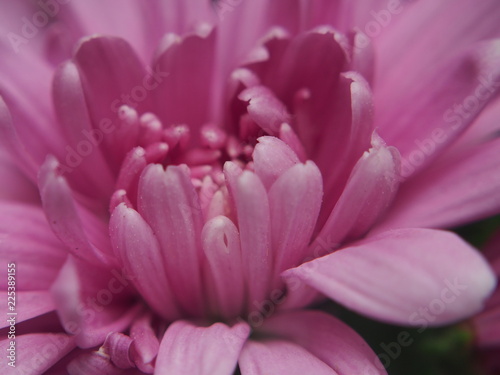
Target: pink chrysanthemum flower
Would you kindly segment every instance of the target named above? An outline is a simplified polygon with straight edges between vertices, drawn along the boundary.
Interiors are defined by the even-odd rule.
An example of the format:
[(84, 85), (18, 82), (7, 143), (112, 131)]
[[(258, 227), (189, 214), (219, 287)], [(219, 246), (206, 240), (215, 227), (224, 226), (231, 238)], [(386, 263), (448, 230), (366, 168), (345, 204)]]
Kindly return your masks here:
[[(384, 366), (356, 333), (332, 316), (305, 308), (327, 296), (366, 316), (397, 324), (441, 325), (475, 314), (494, 287), (495, 279), (483, 257), (456, 236), (437, 229), (500, 212), (499, 140), (496, 127), (500, 49), (499, 6), (492, 0), (418, 1), (286, 1), (192, 0), (107, 2), (42, 0), (34, 8), (30, 2), (8, 2), (2, 15), (0, 130), (4, 148), (1, 239), (2, 264), (15, 264), (18, 311), (14, 361), (19, 373), (89, 373), (232, 374), (238, 365), (242, 374), (385, 374)], [(2, 339), (4, 352), (12, 352), (10, 340)], [(1, 280), (6, 295), (9, 284)]]

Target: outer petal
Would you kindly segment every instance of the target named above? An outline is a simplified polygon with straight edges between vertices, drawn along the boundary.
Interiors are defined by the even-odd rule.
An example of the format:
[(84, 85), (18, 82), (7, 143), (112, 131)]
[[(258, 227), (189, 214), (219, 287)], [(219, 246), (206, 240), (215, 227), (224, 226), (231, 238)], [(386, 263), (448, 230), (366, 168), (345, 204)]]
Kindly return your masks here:
[(115, 375), (138, 375), (138, 372), (126, 372), (113, 364), (109, 357), (96, 351), (83, 353), (72, 360), (67, 366), (66, 370), (68, 375), (83, 375), (92, 374)]
[[(109, 35), (116, 35), (124, 38), (128, 40), (143, 52), (151, 54), (152, 50), (151, 44), (158, 41), (158, 36), (149, 34), (149, 38), (154, 40), (148, 40), (146, 36), (147, 31), (153, 30), (148, 28), (148, 24), (152, 24), (151, 19), (145, 22), (146, 13), (141, 5), (140, 1), (130, 1), (127, 5), (120, 13), (120, 17), (116, 17), (116, 3), (112, 2), (107, 3), (103, 3), (93, 0), (85, 2), (75, 2), (61, 3), (58, 13), (58, 19), (64, 23), (66, 33), (69, 29), (75, 33), (74, 37), (78, 38), (79, 36), (96, 34)], [(155, 41), (154, 36), (157, 37)]]
[(131, 42), (141, 52), (141, 56), (150, 56), (162, 36), (167, 32), (185, 33), (190, 31), (198, 22), (214, 20), (214, 15), (209, 1), (201, 1), (192, 0), (182, 1), (174, 0), (145, 2), (134, 0), (130, 1), (120, 13), (120, 17), (116, 17), (117, 4), (113, 1), (104, 3), (95, 0), (89, 0), (88, 2), (80, 3), (69, 2), (61, 7), (61, 19), (65, 22), (65, 26), (71, 29), (76, 28), (77, 35), (89, 35), (95, 33), (106, 35), (117, 35)]
[[(0, 222), (0, 261), (4, 264), (16, 263), (16, 270), (17, 278), (16, 287), (18, 291), (24, 291), (47, 290), (55, 279), (58, 271), (64, 262), (67, 251), (60, 241), (53, 234), (40, 207), (31, 205), (8, 202), (0, 202), (0, 217), (4, 218)], [(7, 277), (2, 277), (0, 281), (0, 290), (7, 290)]]
[[(415, 81), (403, 80), (399, 83), (384, 82), (382, 89), (374, 92), (376, 113), (375, 124), (386, 141), (400, 150), (404, 160), (408, 160), (413, 165), (404, 176), (407, 177), (422, 168), (437, 156), (442, 149), (457, 138), (499, 90), (500, 64), (499, 39), (478, 45), (471, 51), (462, 52), (459, 56), (452, 56), (450, 60), (442, 63), (435, 69), (428, 69), (427, 65), (423, 68), (431, 72), (421, 75), (415, 72), (408, 76), (415, 77)], [(390, 66), (399, 66), (391, 61)], [(393, 105), (395, 101), (399, 102), (397, 106)]]
[(216, 323), (208, 327), (199, 327), (185, 321), (177, 321), (168, 328), (161, 342), (155, 369), (155, 374), (160, 375), (166, 374), (187, 375), (197, 374), (202, 375), (229, 375), (233, 374), (242, 347), (250, 332), (249, 326), (245, 323), (239, 323), (231, 328), (221, 323)]
[(19, 167), (15, 164), (16, 156), (8, 153), (8, 152), (0, 143), (0, 177), (2, 180), (2, 184), (0, 187), (0, 199), (24, 202), (29, 203), (39, 203), (39, 194), (34, 183), (28, 179)]
[(262, 342), (252, 341), (248, 341), (243, 348), (239, 362), (242, 375), (257, 375), (270, 373), (275, 374), (301, 375), (305, 373), (310, 373), (320, 375), (339, 375), (333, 369), (302, 347), (294, 343), (287, 341), (274, 339)]
[(66, 330), (75, 335), (78, 346), (84, 348), (90, 348), (102, 344), (110, 332), (119, 332), (125, 329), (138, 313), (138, 308), (133, 306), (134, 300), (130, 292), (130, 284), (131, 278), (121, 270), (115, 269), (111, 271), (86, 264), (70, 256), (63, 267), (51, 290), (56, 304), (60, 320)]
[(471, 126), (462, 134), (460, 138), (447, 149), (439, 159), (449, 158), (451, 155), (455, 156), (459, 153), (470, 150), (475, 147), (480, 147), (484, 144), (495, 140), (500, 132), (500, 124), (497, 119), (500, 115), (500, 97), (496, 96), (481, 113)]
[[(16, 324), (44, 314), (54, 310), (55, 306), (52, 297), (48, 291), (17, 291), (13, 300), (8, 298), (8, 292), (1, 291), (0, 296), (2, 299), (1, 305), (2, 311), (6, 311), (7, 315), (7, 319), (0, 324), (0, 329), (7, 327), (11, 324), (8, 320), (11, 316), (7, 313), (14, 311), (16, 313), (15, 318)], [(16, 309), (11, 310), (12, 305), (8, 303), (10, 301), (15, 302)]]
[[(16, 337), (16, 349), (15, 374), (21, 374), (36, 375), (44, 373), (48, 370), (75, 347), (74, 338), (65, 334), (41, 333), (43, 334), (27, 334)], [(13, 367), (9, 366), (6, 358), (0, 365), (0, 370), (5, 374), (13, 373)], [(11, 339), (5, 339), (0, 342), (0, 347), (3, 353), (8, 353)]]
[(352, 246), (302, 265), (285, 273), (290, 276), (297, 276), (307, 284), (354, 310), (380, 320), (398, 324), (408, 324), (424, 326), (450, 323), (469, 316), (481, 310), (484, 302), (495, 286), (495, 277), (487, 263), (479, 253), (453, 234), (441, 231), (425, 229), (400, 229), (379, 234)]
[[(19, 131), (15, 128), (11, 114), (11, 113), (4, 99), (0, 94), (0, 145), (4, 152), (9, 154), (8, 158), (16, 162), (17, 166), (24, 172), (26, 176), (33, 178), (36, 176), (37, 164), (33, 156), (28, 152), (19, 135)], [(40, 156), (42, 159), (44, 156)]]
[[(380, 84), (389, 87), (393, 90), (393, 98), (401, 98), (399, 95), (411, 81), (403, 78), (410, 67), (412, 72), (420, 79), (433, 75), (434, 71), (428, 67), (446, 60), (467, 46), (479, 41), (498, 37), (500, 33), (497, 20), (500, 14), (497, 2), (493, 0), (486, 0), (479, 4), (472, 0), (448, 0), (437, 2), (429, 0), (414, 2), (399, 2), (389, 16), (389, 23), (379, 38), (373, 41), (380, 64), (377, 64), (377, 77)], [(369, 21), (373, 20), (375, 13), (382, 13), (389, 3), (379, 0), (367, 0), (368, 4), (364, 7), (357, 5), (357, 11), (364, 18), (354, 25), (365, 30)], [(410, 41), (413, 48), (405, 48)], [(365, 9), (373, 9), (374, 12), (366, 12)], [(435, 37), (440, 34), (440, 38)]]
[[(34, 48), (30, 51), (30, 47), (22, 45), (27, 52), (21, 51), (18, 55), (11, 50), (5, 51), (2, 42), (0, 47), (3, 58), (0, 64), (0, 69), (3, 73), (0, 79), (0, 144), (8, 143), (8, 148), (19, 160), (27, 176), (34, 178), (38, 167), (44, 160), (48, 151), (58, 156), (62, 156), (59, 152), (63, 150), (66, 143), (62, 134), (53, 130), (55, 121), (50, 101), (50, 87), (52, 72), (52, 68), (47, 62), (40, 58), (40, 51), (35, 48), (36, 40), (31, 40)], [(16, 30), (20, 25), (24, 25), (20, 16), (17, 20)], [(5, 13), (10, 15), (11, 6), (5, 4), (3, 9), (10, 9)], [(7, 105), (11, 115), (6, 109)], [(12, 121), (9, 120), (12, 114)]]
[(327, 364), (340, 375), (362, 374), (367, 375), (381, 375), (386, 373), (378, 358), (366, 342), (352, 329), (331, 315), (318, 311), (296, 311), (275, 315), (266, 320), (260, 329), (262, 332), (291, 340), (305, 349)]
[(496, 139), (437, 163), (427, 170), (402, 185), (400, 192), (383, 223), (380, 224), (380, 228), (412, 227), (449, 227), (456, 226), (496, 214), (500, 211), (500, 139)]

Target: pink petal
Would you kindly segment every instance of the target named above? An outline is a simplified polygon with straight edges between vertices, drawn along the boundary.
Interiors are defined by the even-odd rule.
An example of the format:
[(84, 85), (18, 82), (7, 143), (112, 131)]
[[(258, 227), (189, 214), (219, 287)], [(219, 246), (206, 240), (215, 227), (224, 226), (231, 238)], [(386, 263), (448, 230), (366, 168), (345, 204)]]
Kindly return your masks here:
[(178, 166), (169, 166), (165, 172), (161, 165), (149, 165), (143, 172), (139, 185), (139, 213), (143, 216), (155, 233), (160, 245), (167, 275), (174, 294), (181, 307), (191, 314), (198, 315), (202, 305), (200, 260), (201, 256), (200, 238), (202, 227), (202, 215), (198, 196), (185, 169)]
[(269, 29), (258, 41), (256, 46), (252, 46), (252, 50), (251, 50), (244, 61), (246, 62), (245, 66), (250, 69), (263, 81), (268, 82), (266, 83), (273, 82), (277, 77), (274, 75), (279, 63), (288, 49), (292, 38), (288, 29), (283, 28), (277, 25), (273, 25)]
[(321, 375), (339, 375), (332, 368), (305, 349), (298, 345), (289, 341), (273, 339), (260, 342), (250, 340), (246, 342), (240, 355), (239, 363), (242, 375), (278, 374), (301, 375), (307, 373)]
[(376, 62), (375, 64), (376, 59), (374, 50), (373, 43), (366, 45), (367, 37), (361, 30), (355, 30), (354, 32), (350, 31), (348, 35), (351, 49), (351, 60), (350, 69), (353, 71), (358, 72), (373, 86)]
[(151, 325), (151, 316), (145, 314), (144, 316), (135, 320), (130, 329), (130, 335), (134, 342), (131, 355), (134, 362), (141, 371), (145, 373), (154, 373), (154, 361), (158, 353), (159, 347), (160, 344), (155, 332)]
[(0, 177), (3, 182), (0, 188), (0, 199), (5, 200), (17, 201), (21, 202), (39, 204), (39, 194), (34, 183), (24, 174), (18, 165), (18, 161), (16, 156), (11, 154), (0, 145)]
[[(238, 98), (239, 94), (247, 88), (260, 85), (260, 80), (252, 71), (242, 68), (238, 68), (231, 72), (228, 78), (227, 77), (228, 82), (225, 88), (224, 98), (227, 103), (228, 110), (223, 113), (224, 118), (218, 121), (224, 122), (227, 129), (233, 130), (235, 134), (242, 134), (241, 121), (241, 117), (249, 114), (246, 109), (247, 105)], [(230, 136), (227, 148), (230, 155), (237, 155), (241, 150), (242, 146), (239, 140)], [(234, 145), (231, 145), (231, 141), (233, 141)]]
[(344, 26), (346, 22), (348, 25), (347, 29), (351, 30), (353, 26), (358, 24), (356, 23), (349, 23), (352, 19), (352, 12), (345, 11), (343, 7), (352, 5), (354, 9), (358, 9), (365, 15), (367, 7), (360, 6), (351, 2), (341, 1), (343, 2), (332, 2), (328, 0), (319, 0), (314, 2), (300, 3), (305, 6), (302, 10), (301, 15), (304, 29), (307, 30), (311, 29), (312, 27), (330, 24), (338, 25), (339, 27)]
[(323, 194), (322, 186), (323, 186), (321, 173), (313, 162), (309, 161), (304, 164), (298, 164), (292, 167), (282, 174), (272, 186), (269, 192), (269, 201), (271, 213), (272, 248), (274, 255), (275, 269), (277, 274), (288, 268), (297, 266), (306, 254), (321, 206)]
[[(273, 43), (266, 46), (269, 52), (267, 79), (263, 80), (263, 84), (270, 87), (285, 104), (290, 107), (296, 92), (301, 89), (306, 88), (310, 90), (318, 106), (317, 110), (326, 104), (333, 88), (338, 81), (339, 75), (343, 66), (345, 57), (344, 51), (335, 38), (340, 35), (330, 28), (325, 27), (313, 30), (299, 36), (291, 41), (284, 53), (280, 44)], [(324, 74), (321, 80), (316, 79), (319, 71)], [(305, 60), (303, 56), (309, 56)]]
[(276, 0), (267, 4), (268, 8), (266, 12), (266, 16), (268, 19), (269, 25), (278, 25), (284, 29), (294, 34), (300, 32), (304, 26), (301, 21), (305, 18), (304, 14), (308, 5), (307, 5), (299, 0)]
[(331, 315), (318, 311), (295, 311), (275, 315), (266, 320), (260, 329), (263, 333), (280, 337), (291, 341), (301, 346), (333, 369), (340, 375), (363, 374), (369, 375), (387, 374), (377, 356), (363, 338), (347, 325)]
[(391, 204), (399, 186), (399, 153), (394, 147), (386, 147), (382, 140), (375, 133), (372, 142), (373, 147), (362, 156), (354, 168), (343, 192), (312, 247), (312, 249), (318, 248), (318, 242), (326, 238), (331, 243), (340, 245), (346, 241), (361, 238), (377, 221)]
[[(54, 310), (55, 306), (52, 297), (48, 291), (16, 291), (14, 294), (10, 293), (10, 299), (9, 296), (9, 291), (0, 291), (0, 296), (2, 299), (1, 305), (2, 311), (6, 311), (7, 317), (0, 325), (0, 329), (7, 327), (11, 324), (6, 320), (11, 317), (7, 314), (11, 311), (16, 313), (15, 318), (16, 324), (42, 315)], [(14, 305), (7, 303), (9, 302), (14, 302)], [(12, 310), (9, 308), (15, 308)]]
[(289, 124), (285, 123), (280, 126), (279, 138), (286, 144), (290, 147), (297, 156), (301, 162), (305, 162), (307, 159), (306, 153), (300, 140)]
[[(55, 279), (59, 270), (63, 263), (68, 251), (52, 232), (40, 207), (32, 205), (2, 201), (0, 205), (0, 217), (9, 219), (0, 221), (0, 261), (4, 264), (16, 263), (16, 273), (17, 277), (16, 286), (17, 291), (26, 291), (47, 290)], [(7, 277), (0, 279), (0, 290), (8, 290)]]
[(255, 46), (247, 59), (248, 61), (246, 67), (255, 73), (261, 81), (265, 83), (265, 86), (269, 87), (274, 91), (278, 88), (280, 80), (277, 74), (280, 70), (280, 66), (283, 67), (285, 55), (290, 52), (290, 46), (293, 39), (289, 29), (284, 29), (274, 24), (267, 32), (264, 36), (259, 39), (257, 46)]
[[(359, 0), (355, 3), (348, 1), (331, 2), (327, 0), (319, 0), (306, 4), (304, 13), (308, 16), (306, 18), (308, 27), (319, 26), (327, 24), (335, 25), (336, 29), (346, 33), (359, 29), (365, 29), (368, 22), (377, 19), (374, 13), (378, 13), (385, 9), (391, 8), (396, 8), (397, 11), (402, 8), (406, 10), (406, 3), (402, 3), (396, 2), (388, 4), (389, 3), (379, 0)], [(399, 18), (399, 13), (393, 13), (388, 26), (383, 19), (378, 21), (383, 27), (372, 38), (375, 43), (379, 37), (379, 33), (383, 35)]]
[(116, 188), (118, 192), (122, 189), (126, 192), (126, 196), (135, 208), (137, 205), (137, 194), (140, 177), (143, 171), (148, 164), (158, 162), (164, 159), (169, 150), (169, 146), (165, 143), (160, 142), (151, 144), (145, 149), (141, 147), (134, 147), (128, 152), (120, 168), (120, 172), (116, 181)]
[(495, 287), (495, 278), (487, 263), (480, 254), (455, 235), (442, 231), (426, 229), (400, 229), (382, 233), (352, 246), (307, 263), (299, 267), (286, 272), (285, 276), (296, 276), (301, 280), (351, 309), (374, 318), (391, 323), (417, 325), (423, 328), (432, 325), (447, 324), (467, 317), (481, 310), (486, 299)]
[[(404, 160), (410, 164), (404, 176), (408, 177), (427, 165), (469, 125), (498, 90), (497, 80), (500, 75), (500, 55), (498, 51), (499, 40), (476, 45), (473, 49), (448, 57), (446, 61), (440, 62), (436, 69), (428, 69), (428, 63), (419, 68), (425, 71), (421, 74), (413, 70), (411, 76), (416, 79), (400, 79), (401, 75), (391, 71), (391, 77), (398, 77), (398, 82), (385, 81), (382, 89), (375, 93), (375, 105), (377, 109), (375, 123), (382, 137), (390, 144), (398, 148)], [(395, 106), (391, 104), (396, 99), (400, 105)], [(420, 125), (415, 127), (416, 118)], [(413, 64), (403, 66), (407, 69)], [(396, 62), (391, 61), (391, 67)], [(404, 76), (410, 76), (404, 72)], [(386, 91), (390, 86), (390, 92)], [(421, 63), (420, 59), (415, 62)]]
[[(73, 337), (60, 333), (43, 333), (39, 334), (28, 334), (16, 336), (15, 341), (15, 374), (29, 374), (31, 375), (43, 374), (62, 358), (72, 350), (75, 346)], [(5, 374), (13, 373), (13, 367), (9, 366), (10, 359), (4, 358), (0, 365), (0, 371)], [(3, 353), (9, 353), (11, 340), (7, 338), (0, 341), (0, 347)]]
[(179, 317), (180, 313), (176, 305), (163, 262), (160, 246), (151, 228), (135, 210), (122, 203), (114, 211), (110, 220), (110, 234), (112, 243), (127, 272), (133, 280), (135, 286), (149, 305), (164, 318), (171, 321)]
[(265, 136), (258, 138), (258, 142), (254, 149), (253, 155), (254, 167), (255, 172), (260, 178), (267, 190), (268, 190), (275, 181), (286, 171), (294, 165), (299, 163), (299, 159), (293, 150), (285, 143), (277, 137)]
[[(218, 74), (223, 77), (228, 75), (242, 60), (246, 58), (254, 47), (257, 40), (269, 30), (269, 25), (276, 25), (275, 19), (270, 18), (277, 15), (277, 12), (268, 12), (273, 3), (263, 0), (257, 0), (252, 2), (241, 2), (237, 3), (220, 2), (216, 4), (214, 8), (217, 16), (220, 21), (217, 26), (219, 30), (218, 43), (219, 50), (218, 52), (219, 70)], [(287, 7), (286, 12), (291, 9)]]
[[(43, 207), (50, 225), (56, 235), (69, 249), (76, 256), (96, 264), (113, 264), (114, 260), (110, 256), (111, 247), (109, 243), (109, 238), (103, 234), (106, 234), (105, 227), (97, 228), (93, 225), (97, 219), (91, 214), (84, 217), (89, 220), (82, 221), (82, 215), (85, 208), (81, 207), (80, 211), (76, 211), (79, 204), (75, 201), (65, 178), (61, 176), (60, 167), (59, 163), (53, 157), (48, 157), (40, 171), (39, 178), (39, 184)], [(95, 244), (91, 242), (92, 238), (95, 242)], [(88, 224), (84, 228), (84, 223)], [(92, 230), (93, 227), (98, 230)]]
[(208, 327), (199, 327), (185, 321), (177, 321), (168, 328), (161, 342), (160, 349), (156, 363), (155, 374), (165, 374), (188, 375), (196, 374), (203, 375), (231, 375), (235, 370), (240, 351), (250, 332), (249, 326), (243, 322), (230, 327), (220, 323), (216, 323)]
[[(141, 52), (141, 56), (151, 56), (154, 49), (165, 32), (173, 32), (182, 33), (189, 32), (198, 22), (215, 20), (210, 2), (168, 0), (159, 2), (155, 1), (146, 4), (141, 1), (134, 0), (120, 13), (120, 17), (116, 17), (116, 3), (96, 3), (92, 1), (84, 3), (69, 3), (62, 5), (58, 17), (58, 21), (63, 21), (66, 27), (77, 30), (78, 35), (100, 34), (105, 35), (117, 35), (131, 42), (133, 46)], [(95, 10), (97, 5), (99, 10), (97, 15)]]
[(236, 207), (241, 244), (242, 258), (246, 282), (249, 287), (249, 302), (256, 301), (260, 301), (265, 299), (270, 280), (272, 268), (272, 255), (269, 250), (271, 244), (270, 221), (270, 209), (266, 190), (259, 178), (253, 172), (245, 171), (233, 182), (232, 191)]
[[(38, 166), (42, 164), (48, 152), (60, 158), (66, 142), (62, 134), (54, 131), (54, 124), (58, 123), (54, 116), (49, 96), (53, 68), (39, 57), (36, 47), (31, 51), (21, 52), (17, 56), (9, 46), (9, 51), (2, 53), (4, 57), (1, 62), (2, 77), (0, 79), (0, 145), (7, 144), (7, 149), (18, 158), (23, 170), (30, 178), (35, 179)], [(18, 24), (8, 32), (19, 29)], [(43, 96), (39, 93), (48, 93)], [(19, 74), (20, 70), (24, 74)]]
[[(283, 277), (283, 272), (281, 275), (284, 279), (286, 287), (286, 293), (283, 295), (287, 297), (282, 299), (280, 298), (276, 300), (279, 303), (276, 303), (281, 311), (293, 310), (299, 308), (304, 308), (312, 305), (316, 305), (328, 299), (325, 296), (312, 287), (304, 283), (299, 277), (291, 275)], [(307, 258), (303, 261), (309, 261), (315, 258)]]
[[(119, 18), (115, 17), (116, 8), (115, 4), (109, 3), (95, 3), (91, 1), (84, 3), (77, 2), (61, 3), (57, 16), (59, 21), (63, 21), (66, 27), (71, 28), (77, 27), (79, 35), (91, 35), (95, 34), (120, 36), (131, 42), (136, 48), (140, 48), (142, 52), (151, 54), (154, 40), (147, 40), (146, 33), (151, 30), (147, 25), (152, 23), (150, 18), (147, 23), (143, 17), (147, 15), (139, 1), (131, 1), (125, 9), (121, 12)], [(97, 5), (99, 11), (96, 12)], [(149, 38), (153, 39), (152, 34)]]
[[(193, 28), (203, 22), (208, 22), (213, 23), (217, 20), (213, 10), (212, 4), (208, 2), (200, 2), (196, 0), (188, 0), (184, 1), (174, 0), (169, 0), (167, 1), (159, 2), (156, 8), (154, 8), (157, 17), (161, 18), (161, 27), (159, 27), (159, 31), (166, 30), (182, 34), (192, 31)], [(158, 26), (157, 28), (150, 26), (151, 29), (158, 32)], [(151, 7), (150, 3), (146, 6), (142, 6), (147, 9)]]
[(394, 204), (380, 228), (409, 227), (423, 226), (428, 227), (451, 227), (482, 219), (500, 212), (500, 197), (498, 193), (500, 186), (500, 140), (497, 139), (456, 155), (451, 159), (436, 164), (403, 185)]
[(89, 353), (84, 353), (71, 361), (67, 367), (67, 373), (70, 375), (84, 375), (91, 374), (114, 375), (125, 375), (124, 370), (117, 367), (112, 363), (109, 357), (99, 352), (94, 351)]
[(70, 256), (61, 270), (51, 289), (60, 319), (66, 331), (75, 335), (77, 345), (82, 348), (90, 348), (102, 344), (109, 333), (122, 331), (129, 325), (141, 307), (134, 306), (134, 299), (130, 292), (131, 277), (119, 269), (108, 270), (86, 264)]
[(135, 147), (128, 152), (121, 166), (119, 175), (116, 182), (116, 189), (122, 189), (126, 191), (128, 199), (133, 198), (137, 196), (137, 189), (140, 176), (142, 172), (147, 165), (146, 155), (145, 150), (141, 147)]
[[(21, 2), (17, 3), (13, 3), (9, 8), (9, 12), (3, 12), (0, 16), (1, 27), (1, 31), (6, 33), (15, 29), (16, 26), (18, 26), (17, 21), (14, 17), (20, 18), (28, 12), (32, 10), (32, 4)], [(7, 51), (12, 52), (12, 45), (2, 44), (1, 48)], [(22, 51), (21, 48), (17, 53)]]
[(267, 134), (274, 134), (278, 133), (282, 123), (288, 123), (291, 119), (284, 104), (277, 98), (271, 90), (264, 86), (255, 86), (244, 90), (240, 93), (239, 98), (241, 100), (248, 103), (247, 110), (251, 119), (261, 127)]
[(450, 147), (443, 152), (442, 158), (448, 158), (461, 152), (468, 151), (475, 147), (480, 147), (485, 143), (490, 142), (495, 140), (497, 135), (500, 130), (500, 125), (497, 120), (500, 115), (500, 98), (494, 97), (471, 125)]
[(231, 161), (227, 161), (224, 165), (223, 171), (225, 180), (228, 190), (231, 194), (232, 202), (234, 205), (234, 196), (235, 192), (234, 191), (238, 178), (243, 172), (242, 168), (236, 163)]
[[(390, 23), (376, 40), (374, 44), (380, 62), (377, 66), (377, 82), (384, 82), (384, 87), (390, 87), (394, 98), (401, 98), (400, 94), (414, 83), (402, 78), (407, 76), (409, 66), (414, 76), (424, 80), (435, 73), (434, 69), (428, 69), (432, 65), (439, 65), (465, 47), (480, 41), (498, 37), (498, 25), (499, 9), (495, 0), (489, 0), (481, 2), (480, 6), (469, 0), (448, 0), (437, 2), (430, 0), (425, 0), (413, 3), (401, 3), (386, 17), (390, 17)], [(365, 12), (363, 7), (358, 5), (358, 14), (363, 17), (356, 25), (365, 25), (374, 17), (372, 13)], [(368, 0), (368, 9), (374, 9), (376, 13), (382, 13), (383, 6), (376, 7), (373, 0)], [(410, 41), (413, 48), (405, 48)], [(389, 93), (387, 89), (380, 87), (385, 93)], [(455, 25), (449, 28), (444, 25)], [(390, 106), (387, 101), (386, 110)], [(437, 40), (436, 35), (442, 36)], [(418, 32), (418, 38), (414, 37)]]
[(71, 170), (67, 176), (80, 191), (89, 196), (102, 199), (110, 194), (114, 184), (114, 177), (105, 158), (99, 146), (107, 134), (97, 127), (93, 128), (84, 95), (80, 76), (74, 63), (68, 62), (58, 68), (55, 74), (53, 86), (53, 94), (56, 112), (61, 125), (61, 132), (65, 134), (69, 142), (65, 149), (65, 158), (62, 163)]
[(126, 335), (118, 332), (112, 332), (107, 336), (105, 341), (101, 347), (100, 350), (107, 354), (111, 362), (117, 367), (122, 369), (126, 369), (130, 368), (135, 367), (132, 361), (131, 356), (131, 348), (133, 341), (133, 339)]
[(32, 179), (36, 176), (37, 164), (33, 157), (28, 153), (24, 144), (22, 143), (17, 130), (14, 125), (10, 110), (1, 94), (0, 96), (0, 145), (4, 152), (8, 154), (10, 159), (16, 162), (17, 167), (19, 167), (21, 171), (25, 173), (27, 177)]
[[(205, 123), (212, 113), (212, 100), (211, 91), (213, 75), (215, 32), (208, 27), (183, 37), (169, 33), (164, 39), (157, 54), (158, 56), (153, 64), (154, 70), (160, 72), (161, 80), (158, 87), (152, 93), (161, 111), (157, 114), (166, 126), (177, 124), (185, 124), (199, 128)], [(187, 105), (193, 102), (199, 103), (195, 108)]]
[(120, 144), (113, 137), (117, 124), (119, 108), (125, 104), (135, 106), (138, 113), (144, 113), (150, 109), (151, 93), (150, 87), (153, 73), (145, 70), (142, 63), (127, 42), (119, 38), (94, 36), (83, 40), (78, 47), (73, 60), (79, 71), (92, 125), (96, 129), (101, 128), (107, 132), (107, 136), (103, 137), (102, 149), (107, 151), (106, 156), (107, 160), (113, 163), (113, 167), (117, 169), (123, 156), (115, 150), (121, 150)]
[[(359, 159), (365, 151), (369, 149), (372, 131), (372, 117), (373, 107), (369, 85), (361, 75), (351, 72), (340, 74), (335, 91), (328, 93), (329, 102), (322, 108), (315, 108), (312, 92), (303, 90), (297, 93), (295, 100), (296, 128), (309, 156), (318, 166), (322, 172), (324, 183), (325, 199), (317, 226), (323, 225), (341, 194), (352, 170)], [(324, 142), (327, 138), (329, 142)]]
[[(345, 60), (345, 52), (336, 39), (340, 35), (333, 30), (326, 28), (320, 28), (294, 39), (288, 46), (283, 46), (284, 42), (275, 40), (266, 45), (269, 55), (269, 59), (258, 66), (250, 65), (249, 68), (259, 71), (266, 71), (263, 83), (271, 88), (280, 100), (289, 108), (294, 108), (294, 129), (300, 138), (309, 158), (314, 161), (327, 177), (324, 182), (326, 195), (325, 208), (329, 212), (339, 195), (352, 167), (366, 149), (369, 143), (370, 126), (369, 117), (364, 115), (371, 107), (370, 94), (366, 83), (362, 78), (342, 77), (340, 73)], [(357, 96), (352, 102), (355, 106), (351, 111), (351, 83), (353, 96)], [(316, 79), (318, 72), (325, 72), (320, 80)], [(327, 138), (331, 142), (322, 142)], [(337, 167), (331, 168), (333, 162)], [(306, 55), (309, 59), (302, 59)], [(319, 221), (324, 222), (325, 218)]]
[(208, 299), (213, 302), (213, 313), (219, 316), (230, 318), (234, 317), (241, 313), (244, 305), (245, 288), (244, 281), (242, 277), (243, 270), (242, 257), (240, 243), (240, 238), (237, 227), (225, 216), (217, 216), (206, 223), (202, 232), (202, 244), (207, 262), (207, 275), (209, 281), (205, 280)]

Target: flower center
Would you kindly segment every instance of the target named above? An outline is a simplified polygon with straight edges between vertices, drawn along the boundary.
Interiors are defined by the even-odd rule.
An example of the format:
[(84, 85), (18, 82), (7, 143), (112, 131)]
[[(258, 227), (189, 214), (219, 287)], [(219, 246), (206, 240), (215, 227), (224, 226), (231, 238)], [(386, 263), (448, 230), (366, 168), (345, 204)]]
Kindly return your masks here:
[[(272, 290), (275, 297), (282, 296), (284, 287), (279, 278), (280, 269), (274, 264), (266, 189), (270, 188), (270, 180), (277, 178), (275, 171), (263, 171), (269, 181), (260, 181), (254, 165), (258, 147), (286, 148), (296, 161), (283, 163), (288, 167), (300, 161), (289, 146), (301, 146), (290, 125), (283, 123), (273, 137), (243, 114), (238, 128), (239, 134), (228, 134), (215, 124), (207, 124), (195, 130), (184, 124), (165, 127), (153, 113), (145, 113), (139, 116), (135, 109), (123, 105), (119, 111), (122, 128), (136, 135), (137, 146), (128, 151), (122, 163), (115, 190), (110, 203), (111, 213), (122, 203), (141, 214), (158, 240), (161, 256), (165, 265), (165, 276), (172, 288), (172, 295), (182, 317), (200, 317), (226, 320), (244, 316), (246, 320)], [(258, 272), (262, 281), (256, 282), (256, 271), (245, 271), (245, 264), (252, 256), (268, 258)], [(182, 275), (175, 271), (187, 263), (190, 275)], [(266, 169), (271, 160), (259, 163)], [(258, 292), (250, 291), (254, 284), (258, 285)], [(252, 233), (259, 233), (260, 238), (253, 238)], [(238, 215), (245, 210), (244, 220)], [(261, 202), (258, 197), (262, 197), (267, 202)], [(259, 268), (259, 262), (252, 259)], [(262, 204), (265, 209), (257, 208)]]

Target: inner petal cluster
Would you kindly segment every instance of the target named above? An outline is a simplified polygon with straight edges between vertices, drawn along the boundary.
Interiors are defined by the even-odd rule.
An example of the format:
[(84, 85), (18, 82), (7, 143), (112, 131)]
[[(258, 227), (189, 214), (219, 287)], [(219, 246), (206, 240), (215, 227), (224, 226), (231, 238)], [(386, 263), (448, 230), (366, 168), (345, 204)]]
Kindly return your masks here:
[[(139, 116), (135, 109), (123, 105), (119, 111), (120, 118), (129, 128), (134, 127), (140, 145), (129, 151), (124, 159), (110, 204), (111, 215), (110, 230), (112, 243), (116, 256), (123, 264), (144, 300), (157, 314), (170, 321), (184, 317), (200, 317), (218, 319), (230, 319), (249, 314), (273, 293), (283, 295), (284, 285), (279, 276), (285, 269), (298, 265), (307, 254), (308, 245), (318, 216), (322, 197), (322, 178), (318, 168), (311, 162), (302, 163), (297, 153), (304, 155), (303, 147), (290, 125), (285, 122), (266, 132), (248, 117), (241, 120), (247, 125), (237, 134), (229, 134), (221, 128), (211, 124), (201, 127), (196, 135), (187, 125), (174, 125), (165, 129), (155, 115), (148, 113)], [(282, 105), (278, 109), (284, 114)]]

